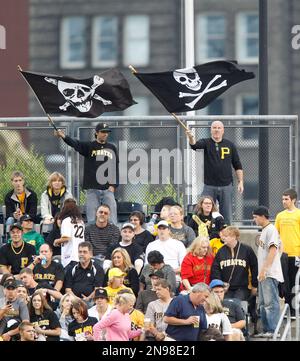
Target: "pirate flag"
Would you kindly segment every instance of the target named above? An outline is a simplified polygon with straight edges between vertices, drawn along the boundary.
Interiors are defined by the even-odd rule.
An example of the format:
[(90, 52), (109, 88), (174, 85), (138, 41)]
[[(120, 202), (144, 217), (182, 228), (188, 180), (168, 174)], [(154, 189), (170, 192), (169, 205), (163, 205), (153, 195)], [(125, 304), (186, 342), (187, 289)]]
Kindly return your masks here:
[(123, 110), (136, 103), (133, 99), (130, 91), (129, 84), (122, 74), (118, 69), (111, 69), (100, 74), (87, 79), (78, 79), (67, 77), (37, 73), (21, 71), (22, 74), (35, 93), (42, 107), (47, 114), (51, 114), (81, 117), (88, 117), (92, 118), (97, 117), (103, 113)]
[(192, 67), (194, 68), (177, 69), (173, 71), (154, 73), (133, 73), (160, 101), (170, 113), (185, 112), (200, 109), (205, 107), (216, 98), (223, 93), (229, 88), (235, 84), (255, 77), (254, 73), (238, 69), (235, 61), (215, 61)]

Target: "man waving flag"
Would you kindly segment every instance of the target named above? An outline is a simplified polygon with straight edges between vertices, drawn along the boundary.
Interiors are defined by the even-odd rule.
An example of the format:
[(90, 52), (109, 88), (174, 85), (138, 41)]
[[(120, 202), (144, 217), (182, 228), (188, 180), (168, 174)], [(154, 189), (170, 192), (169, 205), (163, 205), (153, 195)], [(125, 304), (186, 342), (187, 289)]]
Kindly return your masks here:
[(186, 112), (203, 108), (228, 89), (235, 84), (255, 77), (254, 73), (238, 69), (236, 61), (215, 61), (195, 66), (192, 68), (178, 69), (171, 71), (156, 73), (143, 73), (135, 72), (133, 73), (160, 101), (170, 113)]
[(50, 114), (92, 118), (97, 117), (103, 113), (123, 110), (136, 103), (133, 99), (130, 91), (129, 84), (122, 74), (118, 69), (114, 68), (87, 79), (76, 79), (68, 77), (21, 71), (22, 74), (33, 90), (46, 114)]

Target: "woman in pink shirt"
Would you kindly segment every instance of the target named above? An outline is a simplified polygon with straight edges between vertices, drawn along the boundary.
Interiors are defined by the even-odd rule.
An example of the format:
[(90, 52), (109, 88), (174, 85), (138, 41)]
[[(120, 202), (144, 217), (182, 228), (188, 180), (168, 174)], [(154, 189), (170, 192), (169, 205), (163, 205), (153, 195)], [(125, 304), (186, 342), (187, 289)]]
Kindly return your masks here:
[(106, 341), (128, 341), (133, 338), (141, 335), (142, 331), (141, 329), (135, 330), (131, 330), (131, 322), (129, 312), (133, 307), (135, 303), (135, 296), (128, 293), (116, 296), (115, 301), (115, 307), (107, 316), (102, 318), (99, 322), (94, 325), (93, 330), (93, 335), (95, 341), (101, 340), (102, 329), (106, 329)]

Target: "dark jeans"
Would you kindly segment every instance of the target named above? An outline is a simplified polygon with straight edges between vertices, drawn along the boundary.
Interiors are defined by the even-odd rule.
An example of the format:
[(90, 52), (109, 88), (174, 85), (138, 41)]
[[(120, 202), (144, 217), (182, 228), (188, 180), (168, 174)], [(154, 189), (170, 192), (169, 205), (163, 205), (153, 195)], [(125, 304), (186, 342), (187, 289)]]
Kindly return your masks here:
[(288, 257), (288, 275), (289, 291), (286, 296), (286, 300), (284, 301), (289, 304), (291, 308), (291, 312), (294, 313), (295, 311), (294, 304), (293, 306), (293, 301), (295, 294), (295, 279), (299, 268), (296, 266), (295, 265), (295, 257)]

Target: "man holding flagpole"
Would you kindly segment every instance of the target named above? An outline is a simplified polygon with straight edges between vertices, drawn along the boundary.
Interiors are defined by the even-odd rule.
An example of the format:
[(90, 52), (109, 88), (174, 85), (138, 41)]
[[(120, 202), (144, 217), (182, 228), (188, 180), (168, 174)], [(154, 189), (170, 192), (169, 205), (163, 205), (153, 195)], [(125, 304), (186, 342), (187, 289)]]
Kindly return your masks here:
[(109, 206), (111, 212), (110, 219), (111, 223), (117, 225), (117, 207), (115, 197), (115, 191), (118, 185), (119, 173), (119, 159), (118, 152), (115, 146), (107, 141), (109, 134), (111, 131), (106, 123), (98, 123), (95, 129), (95, 136), (96, 140), (91, 142), (83, 142), (73, 139), (65, 134), (62, 130), (55, 131), (55, 135), (63, 139), (65, 143), (72, 147), (84, 157), (83, 189), (87, 189), (86, 208), (87, 220), (89, 224), (95, 223), (96, 211), (101, 204), (105, 204)]
[(231, 224), (232, 218), (232, 194), (233, 186), (232, 167), (234, 168), (238, 183), (237, 185), (239, 193), (243, 193), (244, 188), (243, 181), (243, 171), (237, 150), (234, 144), (228, 140), (223, 138), (224, 132), (224, 124), (220, 121), (214, 121), (211, 126), (211, 138), (201, 139), (196, 142), (195, 138), (190, 130), (186, 130), (186, 134), (188, 138), (190, 145), (193, 150), (202, 149), (204, 150), (204, 187), (202, 193), (203, 196), (211, 196), (215, 201), (218, 200), (219, 204), (219, 211), (223, 216), (227, 224)]

